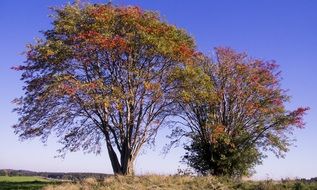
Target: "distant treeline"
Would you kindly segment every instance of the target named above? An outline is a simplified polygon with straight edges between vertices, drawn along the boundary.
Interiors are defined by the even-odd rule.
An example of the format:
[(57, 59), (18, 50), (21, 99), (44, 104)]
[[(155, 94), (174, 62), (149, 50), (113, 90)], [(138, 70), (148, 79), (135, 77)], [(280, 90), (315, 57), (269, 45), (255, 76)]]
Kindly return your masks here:
[(47, 178), (62, 180), (70, 180), (74, 181), (75, 180), (79, 180), (90, 177), (96, 178), (98, 180), (103, 179), (106, 177), (112, 176), (110, 174), (94, 173), (72, 173), (52, 172), (38, 172), (23, 170), (15, 170), (7, 169), (3, 169), (1, 170), (0, 171), (0, 176), (39, 176)]

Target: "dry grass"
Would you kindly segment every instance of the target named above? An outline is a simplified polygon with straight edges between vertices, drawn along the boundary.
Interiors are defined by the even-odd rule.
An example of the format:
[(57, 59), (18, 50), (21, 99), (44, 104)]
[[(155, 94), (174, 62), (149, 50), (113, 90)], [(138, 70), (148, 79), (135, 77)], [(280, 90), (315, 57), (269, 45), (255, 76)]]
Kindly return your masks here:
[(274, 181), (270, 180), (260, 181), (243, 181), (233, 180), (228, 178), (206, 177), (180, 176), (149, 175), (145, 175), (143, 176), (118, 176), (108, 177), (103, 180), (99, 181), (93, 178), (88, 178), (76, 183), (66, 183), (59, 185), (50, 185), (44, 188), (44, 190), (230, 190), (293, 190), (317, 190), (317, 180), (306, 181), (294, 180), (290, 180)]
[(44, 190), (207, 190), (227, 190), (228, 188), (224, 185), (219, 182), (216, 178), (212, 177), (201, 177), (179, 176), (166, 176), (150, 175), (145, 176), (131, 176), (125, 177), (121, 176), (111, 177), (106, 178), (104, 181), (99, 182), (92, 178), (86, 179), (79, 183), (73, 184), (53, 185), (45, 187)]

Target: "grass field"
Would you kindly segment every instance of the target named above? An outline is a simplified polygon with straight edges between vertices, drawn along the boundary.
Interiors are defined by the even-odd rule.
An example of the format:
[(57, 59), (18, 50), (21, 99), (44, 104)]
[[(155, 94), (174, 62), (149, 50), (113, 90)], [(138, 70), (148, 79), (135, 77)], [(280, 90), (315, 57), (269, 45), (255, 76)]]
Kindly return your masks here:
[(43, 188), (45, 190), (317, 190), (317, 182), (311, 181), (313, 182), (294, 180), (272, 181), (273, 180), (257, 181), (238, 181), (230, 179), (213, 177), (212, 176), (206, 177), (182, 176), (169, 176), (149, 175), (147, 176), (134, 176), (127, 177), (117, 176), (105, 178), (103, 181), (98, 181), (93, 178), (88, 178), (80, 182), (72, 183), (65, 183), (58, 185), (49, 185)]
[(264, 180), (266, 181), (234, 181), (227, 178), (207, 177), (181, 176), (171, 176), (149, 175), (144, 176), (129, 176), (125, 177), (121, 176), (116, 176), (108, 177), (103, 180), (97, 180), (94, 178), (87, 178), (81, 181), (73, 182), (62, 182), (50, 181), (40, 177), (16, 176), (12, 177), (0, 176), (0, 190), (41, 190), (39, 189), (48, 190), (317, 190), (317, 181), (284, 180), (280, 181)]
[(0, 176), (0, 182), (49, 182), (49, 180), (39, 177), (33, 176)]
[(108, 177), (101, 181), (97, 181), (96, 179), (92, 178), (88, 178), (76, 183), (66, 183), (58, 185), (50, 185), (45, 187), (44, 190), (227, 190), (226, 186), (222, 184), (214, 177), (202, 177), (180, 176), (171, 176), (149, 175), (144, 176), (118, 176)]
[(13, 177), (7, 176), (0, 176), (0, 190), (38, 190), (43, 188), (43, 187), (53, 183), (53, 182), (50, 181), (40, 177), (28, 176), (11, 176)]

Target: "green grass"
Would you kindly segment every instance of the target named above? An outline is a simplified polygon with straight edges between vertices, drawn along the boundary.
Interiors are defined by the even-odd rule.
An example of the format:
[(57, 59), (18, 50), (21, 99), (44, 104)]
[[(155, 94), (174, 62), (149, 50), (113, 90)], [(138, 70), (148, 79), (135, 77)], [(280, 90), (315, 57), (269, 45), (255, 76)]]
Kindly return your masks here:
[(0, 176), (0, 190), (38, 190), (43, 188), (43, 187), (53, 183), (53, 182), (50, 181), (40, 177), (30, 176)]
[(49, 180), (39, 177), (33, 176), (0, 176), (0, 182), (49, 182)]

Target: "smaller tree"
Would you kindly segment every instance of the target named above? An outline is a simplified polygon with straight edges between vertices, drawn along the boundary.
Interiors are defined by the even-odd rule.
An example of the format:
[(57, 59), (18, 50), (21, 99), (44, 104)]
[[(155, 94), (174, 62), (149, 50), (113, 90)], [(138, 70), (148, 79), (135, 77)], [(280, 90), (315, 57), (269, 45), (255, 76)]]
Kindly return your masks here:
[(263, 151), (268, 150), (274, 152), (276, 156), (284, 156), (292, 142), (290, 135), (294, 128), (304, 128), (303, 116), (309, 108), (299, 108), (294, 111), (290, 111), (285, 108), (285, 104), (290, 98), (280, 86), (280, 74), (274, 61), (265, 61), (248, 57), (245, 53), (238, 53), (229, 48), (216, 48), (216, 58), (214, 62), (207, 58), (197, 59), (199, 63), (179, 70), (174, 76), (174, 80), (180, 87), (175, 94), (178, 100), (180, 112), (180, 116), (185, 122), (186, 129), (174, 131), (174, 134), (189, 136), (190, 142), (185, 147), (186, 153), (184, 157), (184, 161), (199, 173), (205, 175), (209, 174), (218, 175), (240, 176), (250, 174), (251, 169), (256, 165), (260, 163), (265, 155)]

